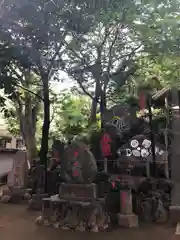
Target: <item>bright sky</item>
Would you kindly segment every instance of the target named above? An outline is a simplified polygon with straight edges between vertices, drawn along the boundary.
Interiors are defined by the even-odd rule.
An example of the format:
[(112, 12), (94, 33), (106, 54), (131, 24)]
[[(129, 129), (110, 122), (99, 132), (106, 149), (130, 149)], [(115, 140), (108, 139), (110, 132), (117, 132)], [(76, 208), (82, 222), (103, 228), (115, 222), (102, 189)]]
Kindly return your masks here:
[(69, 89), (75, 85), (76, 85), (76, 83), (70, 79), (66, 73), (62, 71), (59, 72), (60, 78), (61, 79), (63, 79), (63, 81), (58, 81), (60, 82), (55, 81), (51, 81), (51, 83), (52, 87), (56, 94), (57, 93), (58, 93), (63, 90)]

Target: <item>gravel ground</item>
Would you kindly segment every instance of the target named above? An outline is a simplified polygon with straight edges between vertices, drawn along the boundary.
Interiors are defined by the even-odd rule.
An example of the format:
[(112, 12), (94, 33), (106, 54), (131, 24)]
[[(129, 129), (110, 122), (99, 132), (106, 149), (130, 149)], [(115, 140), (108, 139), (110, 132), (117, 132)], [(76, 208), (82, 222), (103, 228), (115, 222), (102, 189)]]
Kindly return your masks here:
[(111, 232), (96, 233), (82, 232), (75, 232), (63, 231), (59, 229), (53, 229), (49, 227), (37, 227), (34, 223), (36, 217), (40, 215), (40, 213), (28, 211), (26, 206), (22, 205), (8, 205), (0, 204), (0, 239), (13, 240), (59, 240), (72, 240), (72, 238), (75, 240), (94, 240), (98, 239), (103, 238), (103, 240), (117, 240), (121, 239), (132, 240), (160, 240), (158, 239), (167, 240), (180, 240), (180, 236), (178, 237), (174, 235), (175, 229), (171, 227), (163, 226), (144, 226), (140, 228), (136, 229), (118, 229)]

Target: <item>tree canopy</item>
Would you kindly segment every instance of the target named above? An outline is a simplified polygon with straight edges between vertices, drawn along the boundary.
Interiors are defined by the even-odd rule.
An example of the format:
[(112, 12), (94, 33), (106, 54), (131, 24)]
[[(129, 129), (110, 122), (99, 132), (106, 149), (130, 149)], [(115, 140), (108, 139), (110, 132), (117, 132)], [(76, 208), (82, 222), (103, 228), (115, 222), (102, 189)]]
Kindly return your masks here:
[[(35, 152), (30, 156), (36, 155), (36, 128), (39, 117), (43, 118), (42, 137), (40, 155), (42, 161), (46, 158), (48, 147), (50, 124), (56, 125), (56, 130), (66, 137), (82, 133), (88, 127), (92, 124), (96, 125), (98, 113), (102, 115), (106, 109), (117, 103), (137, 101), (139, 88), (148, 85), (152, 93), (165, 86), (174, 86), (179, 87), (179, 40), (180, 36), (178, 11), (180, 7), (179, 1), (164, 0), (152, 1), (146, 0), (142, 1), (132, 0), (87, 0), (63, 0), (19, 0), (15, 2), (11, 0), (2, 1), (0, 8), (0, 88), (4, 90), (6, 95), (13, 104), (13, 108), (9, 110), (4, 107), (6, 117), (18, 117), (20, 132), (30, 152)], [(72, 95), (81, 94), (78, 98), (67, 93), (51, 99), (51, 80), (60, 82), (61, 78), (60, 70), (66, 72), (74, 83)], [(3, 96), (0, 102), (3, 107), (4, 102)], [(55, 111), (56, 118), (54, 120), (53, 111)]]

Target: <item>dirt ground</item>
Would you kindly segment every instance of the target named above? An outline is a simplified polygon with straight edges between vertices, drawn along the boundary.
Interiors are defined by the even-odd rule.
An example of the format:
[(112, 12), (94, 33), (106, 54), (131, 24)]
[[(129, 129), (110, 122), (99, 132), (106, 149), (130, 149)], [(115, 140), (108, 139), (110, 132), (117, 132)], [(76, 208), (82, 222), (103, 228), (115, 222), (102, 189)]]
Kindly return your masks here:
[(75, 232), (63, 231), (59, 229), (53, 229), (49, 227), (39, 227), (34, 224), (35, 218), (41, 214), (34, 212), (28, 211), (26, 206), (18, 205), (8, 205), (0, 204), (0, 239), (13, 240), (52, 240), (60, 240), (70, 239), (79, 240), (94, 240), (98, 239), (103, 238), (103, 240), (109, 239), (117, 240), (121, 239), (134, 240), (157, 240), (161, 239), (166, 240), (180, 240), (180, 236), (176, 238), (174, 234), (175, 229), (169, 226), (142, 226), (141, 228), (128, 230), (129, 229), (121, 229), (115, 230), (111, 232), (95, 233), (83, 232)]

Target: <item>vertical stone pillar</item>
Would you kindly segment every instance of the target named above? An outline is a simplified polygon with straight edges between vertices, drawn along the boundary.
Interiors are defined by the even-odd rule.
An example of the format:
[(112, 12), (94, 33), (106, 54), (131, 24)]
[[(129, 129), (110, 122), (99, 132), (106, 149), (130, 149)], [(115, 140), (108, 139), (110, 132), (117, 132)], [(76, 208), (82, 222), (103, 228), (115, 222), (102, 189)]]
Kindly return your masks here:
[(137, 216), (133, 213), (132, 206), (132, 196), (131, 189), (122, 189), (120, 192), (120, 213), (118, 215), (118, 223), (120, 227), (128, 227), (126, 228), (138, 227), (138, 220)]
[(172, 91), (172, 133), (171, 152), (171, 180), (172, 180), (174, 184), (174, 188), (172, 192), (171, 204), (170, 211), (170, 220), (175, 223), (179, 221), (180, 221), (180, 119), (178, 105), (179, 105), (178, 96), (178, 92), (175, 88)]

